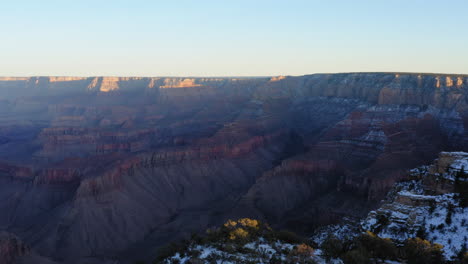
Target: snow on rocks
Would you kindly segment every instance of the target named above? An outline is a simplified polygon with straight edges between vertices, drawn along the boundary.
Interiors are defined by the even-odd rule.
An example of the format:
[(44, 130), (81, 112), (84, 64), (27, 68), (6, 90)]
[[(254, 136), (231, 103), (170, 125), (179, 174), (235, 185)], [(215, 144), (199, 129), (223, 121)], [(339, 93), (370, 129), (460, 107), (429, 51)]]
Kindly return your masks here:
[[(288, 256), (288, 252), (291, 252), (297, 245), (278, 241), (274, 242), (268, 242), (263, 238), (259, 238), (258, 240), (244, 244), (242, 250), (230, 251), (218, 249), (215, 245), (193, 245), (187, 249), (183, 256), (181, 253), (177, 253), (173, 256), (165, 260), (164, 263), (169, 264), (179, 263), (182, 264), (187, 263), (194, 258), (199, 259), (208, 263), (238, 263), (242, 261), (253, 263), (270, 263), (273, 257), (280, 261), (285, 262)], [(316, 263), (326, 263), (324, 259), (318, 255), (315, 254), (310, 256)], [(337, 264), (341, 264), (341, 262), (334, 262)]]
[(454, 183), (455, 173), (459, 173), (463, 169), (468, 169), (468, 153), (462, 152), (442, 152), (433, 165), (418, 168), (411, 171), (411, 176), (415, 179), (397, 184), (391, 192), (386, 202), (378, 209), (369, 213), (366, 219), (361, 222), (362, 229), (371, 231), (383, 238), (390, 238), (399, 243), (404, 243), (407, 239), (419, 236), (443, 246), (444, 256), (448, 259), (454, 258), (468, 241), (468, 208), (459, 207), (458, 194), (454, 193)]

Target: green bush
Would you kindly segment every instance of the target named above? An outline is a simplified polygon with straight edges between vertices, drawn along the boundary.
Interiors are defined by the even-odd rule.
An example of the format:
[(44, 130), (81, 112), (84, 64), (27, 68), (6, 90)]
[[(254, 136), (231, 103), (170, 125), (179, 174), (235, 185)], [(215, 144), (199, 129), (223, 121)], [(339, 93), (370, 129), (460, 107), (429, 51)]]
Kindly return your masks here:
[(468, 176), (466, 172), (465, 174), (465, 170), (463, 166), (460, 171), (456, 174), (455, 179), (455, 191), (459, 194), (460, 202), (460, 206), (463, 207), (467, 207), (468, 205), (468, 182), (467, 180)]
[(328, 261), (333, 258), (338, 258), (344, 254), (346, 250), (346, 248), (343, 241), (339, 239), (332, 235), (330, 235), (322, 242), (321, 247), (324, 256)]
[(342, 257), (342, 259), (345, 264), (372, 264), (371, 259), (370, 261), (371, 255), (363, 248), (356, 248), (345, 253)]
[(294, 244), (304, 243), (305, 241), (305, 239), (292, 232), (284, 230), (282, 230), (280, 231), (274, 232), (272, 233), (273, 237), (275, 240), (279, 240), (283, 242)]
[(449, 204), (447, 210), (446, 219), (445, 217), (445, 222), (449, 227), (452, 223), (452, 215), (454, 211), (454, 206), (451, 204)]
[(398, 258), (398, 250), (392, 240), (387, 238), (381, 238), (369, 231), (359, 237), (359, 241), (366, 250), (374, 257), (380, 259), (389, 259), (393, 260)]
[(425, 223), (423, 223), (418, 229), (416, 233), (416, 237), (418, 237), (422, 239), (426, 239), (427, 235), (425, 228)]
[(403, 250), (405, 259), (407, 259), (408, 264), (438, 264), (444, 262), (442, 247), (441, 245), (435, 243), (433, 244), (426, 240), (418, 238), (410, 239), (405, 243)]

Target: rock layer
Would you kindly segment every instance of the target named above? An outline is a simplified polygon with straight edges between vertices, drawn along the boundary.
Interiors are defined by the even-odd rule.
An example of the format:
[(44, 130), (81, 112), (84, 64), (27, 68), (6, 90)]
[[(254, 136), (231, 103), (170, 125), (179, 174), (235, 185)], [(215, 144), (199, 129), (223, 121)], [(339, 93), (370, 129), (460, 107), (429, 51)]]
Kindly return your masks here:
[(468, 107), (467, 102), (468, 76), (458, 75), (384, 73), (352, 73), (348, 74), (320, 74), (294, 77), (252, 78), (54, 77), (0, 78), (0, 211), (0, 229), (14, 233), (42, 257), (61, 263), (98, 263), (119, 258), (129, 262), (146, 257), (142, 252), (155, 252), (155, 248), (166, 242), (223, 222), (229, 217), (249, 216), (266, 220), (274, 225), (306, 232), (312, 227), (337, 221), (343, 216), (364, 214), (380, 202), (387, 190), (410, 169), (433, 160), (441, 150), (467, 150)]

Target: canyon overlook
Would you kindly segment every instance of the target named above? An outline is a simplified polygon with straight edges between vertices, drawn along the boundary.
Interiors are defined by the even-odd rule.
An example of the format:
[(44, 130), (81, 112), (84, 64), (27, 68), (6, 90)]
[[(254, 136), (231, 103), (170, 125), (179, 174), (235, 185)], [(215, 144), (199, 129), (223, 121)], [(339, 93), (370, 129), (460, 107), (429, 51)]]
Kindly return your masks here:
[(229, 218), (252, 217), (269, 223), (273, 226), (307, 234), (320, 226), (339, 222), (344, 217), (362, 217), (377, 207), (391, 187), (411, 169), (431, 162), (443, 151), (468, 151), (468, 75), (402, 73), (343, 73), (294, 76), (237, 78), (121, 77), (0, 77), (0, 249), (0, 254), (11, 263), (117, 263), (132, 263), (139, 259), (150, 259), (160, 245), (223, 223)]

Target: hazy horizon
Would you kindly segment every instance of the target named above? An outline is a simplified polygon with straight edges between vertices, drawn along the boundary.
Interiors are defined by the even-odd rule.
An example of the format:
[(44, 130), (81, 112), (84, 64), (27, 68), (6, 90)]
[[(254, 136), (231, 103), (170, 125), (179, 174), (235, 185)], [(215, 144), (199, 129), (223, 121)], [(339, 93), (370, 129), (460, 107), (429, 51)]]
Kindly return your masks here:
[(133, 78), (266, 78), (282, 76), (287, 77), (297, 77), (311, 75), (324, 75), (347, 74), (389, 74), (412, 75), (416, 74), (427, 75), (459, 76), (468, 76), (468, 74), (462, 73), (458, 73), (428, 72), (403, 72), (399, 71), (387, 72), (386, 71), (376, 72), (369, 71), (367, 72), (321, 72), (305, 74), (295, 75), (272, 75), (256, 76), (252, 75), (234, 76), (205, 76), (175, 75), (171, 76), (167, 75), (156, 75), (150, 76), (140, 75), (142, 76), (134, 75), (24, 75), (12, 76), (0, 75), (0, 78), (29, 78), (52, 77), (67, 77), (90, 78), (98, 77)]
[(377, 72), (400, 72), (454, 74), (468, 74), (468, 54), (465, 50), (468, 45), (468, 36), (463, 33), (468, 27), (465, 15), (468, 10), (468, 2), (459, 0), (441, 1), (402, 1), (380, 2), (368, 0), (348, 1), (274, 1), (239, 1), (226, 3), (217, 1), (179, 1), (175, 2), (157, 1), (40, 1), (28, 0), (4, 3), (0, 24), (5, 37), (0, 44), (0, 76), (124, 76), (147, 77), (153, 76), (168, 77), (263, 77), (283, 75), (297, 76), (318, 73)]

